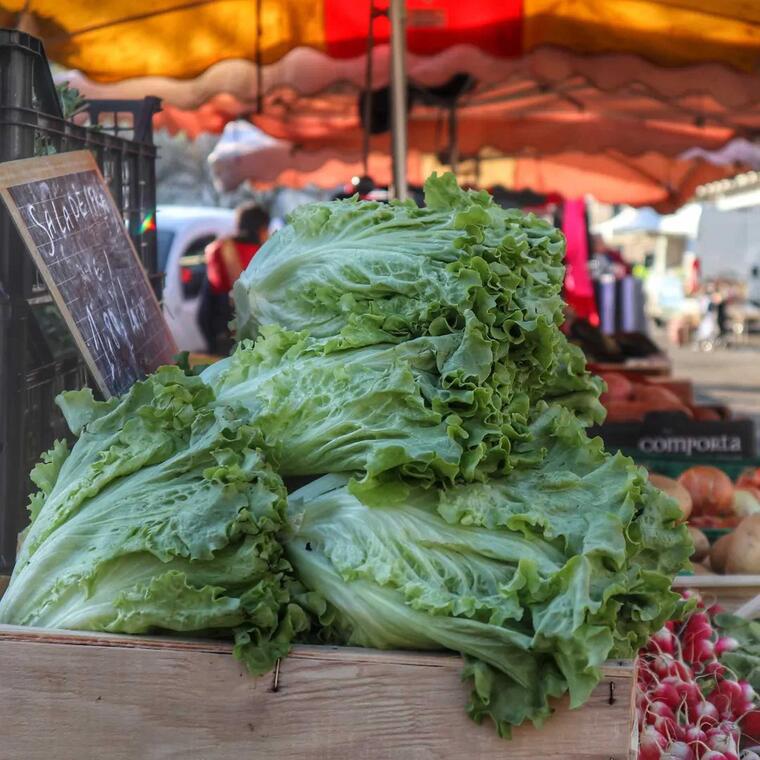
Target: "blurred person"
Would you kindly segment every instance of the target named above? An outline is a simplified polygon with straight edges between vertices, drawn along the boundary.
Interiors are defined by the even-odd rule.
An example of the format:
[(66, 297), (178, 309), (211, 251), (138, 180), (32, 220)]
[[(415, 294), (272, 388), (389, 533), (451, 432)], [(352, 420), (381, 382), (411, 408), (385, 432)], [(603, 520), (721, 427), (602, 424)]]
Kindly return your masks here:
[(727, 296), (722, 287), (718, 286), (712, 296), (710, 307), (714, 310), (716, 318), (716, 323), (718, 330), (719, 337), (723, 337), (728, 333), (727, 324)]
[(333, 196), (332, 200), (343, 200), (358, 195), (360, 200), (367, 200), (376, 186), (372, 178), (366, 175), (359, 177), (353, 177), (350, 183), (346, 184), (343, 189)]
[(611, 273), (616, 279), (621, 279), (626, 276), (631, 274), (631, 267), (625, 262), (620, 251), (607, 246), (601, 235), (596, 234), (592, 236), (593, 252), (592, 250), (593, 267), (599, 275)]
[(269, 236), (270, 217), (268, 213), (253, 202), (238, 207), (236, 211), (236, 229), (234, 237), (219, 239), (208, 245), (205, 250), (206, 268), (206, 281), (202, 292), (198, 318), (199, 324), (211, 354), (227, 353), (233, 343), (228, 325), (233, 315), (230, 294), (234, 283)]

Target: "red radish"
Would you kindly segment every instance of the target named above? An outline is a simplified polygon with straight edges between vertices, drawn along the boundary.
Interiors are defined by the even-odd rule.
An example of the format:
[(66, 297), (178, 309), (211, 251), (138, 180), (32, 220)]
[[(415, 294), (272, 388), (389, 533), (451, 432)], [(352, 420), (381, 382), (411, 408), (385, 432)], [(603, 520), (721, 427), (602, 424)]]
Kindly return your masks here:
[(676, 645), (676, 639), (672, 632), (666, 628), (662, 628), (652, 636), (649, 643), (649, 647), (652, 651), (656, 651), (672, 655), (675, 653)]
[(718, 639), (715, 646), (715, 654), (719, 657), (725, 652), (729, 652), (735, 650), (739, 645), (738, 641), (733, 637), (725, 636)]
[[(738, 760), (741, 733), (736, 721), (740, 720), (743, 732), (749, 737), (760, 736), (760, 710), (753, 709), (757, 696), (748, 682), (730, 680), (729, 671), (718, 660), (719, 655), (735, 649), (737, 644), (731, 637), (719, 637), (712, 625), (712, 616), (718, 612), (713, 605), (707, 610), (699, 594), (687, 594), (695, 600), (697, 610), (683, 623), (668, 623), (654, 635), (641, 651), (636, 704), (641, 727), (639, 760)], [(742, 760), (760, 760), (756, 747), (742, 752)]]
[(668, 746), (669, 742), (667, 738), (661, 734), (652, 726), (648, 725), (642, 731), (640, 735), (639, 748), (639, 760), (660, 760), (663, 751)]
[(746, 713), (741, 721), (742, 733), (756, 741), (760, 741), (760, 710), (753, 710)]
[(696, 707), (695, 711), (696, 724), (703, 728), (717, 725), (720, 717), (719, 712), (715, 705), (709, 702), (700, 702)]
[(693, 725), (686, 728), (684, 739), (694, 750), (698, 758), (707, 747), (707, 733), (695, 725)]
[(725, 754), (729, 752), (736, 754), (738, 750), (734, 737), (727, 733), (720, 731), (714, 733), (708, 732), (707, 744), (710, 749), (719, 751)]
[(753, 708), (754, 691), (748, 683), (725, 680), (720, 680), (713, 691), (708, 696), (708, 701), (714, 705), (724, 720), (736, 719)]
[(673, 682), (669, 680), (670, 676), (668, 679), (664, 679), (661, 683), (657, 685), (651, 693), (652, 699), (665, 704), (673, 711), (677, 710), (681, 703), (683, 698), (676, 687)]
[(702, 675), (712, 676), (718, 678), (724, 677), (726, 673), (726, 667), (717, 660), (707, 663), (702, 670)]
[(695, 663), (704, 663), (715, 656), (715, 644), (708, 638), (701, 638), (693, 637), (684, 641), (683, 648), (683, 657), (688, 661)]
[(757, 698), (757, 694), (749, 682), (742, 680), (738, 682), (740, 684), (742, 697), (745, 702), (754, 702)]
[(694, 752), (690, 746), (681, 741), (671, 743), (661, 756), (662, 760), (695, 760), (695, 756)]

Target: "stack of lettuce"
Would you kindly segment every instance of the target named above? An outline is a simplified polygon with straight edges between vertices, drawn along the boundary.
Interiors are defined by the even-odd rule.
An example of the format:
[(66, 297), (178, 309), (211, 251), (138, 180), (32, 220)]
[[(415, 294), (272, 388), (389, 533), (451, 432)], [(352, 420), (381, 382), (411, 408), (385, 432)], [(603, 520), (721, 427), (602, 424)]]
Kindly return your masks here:
[(601, 417), (598, 382), (586, 372), (584, 356), (561, 334), (564, 239), (552, 226), (532, 216), (499, 208), (486, 193), (464, 192), (448, 174), (426, 183), (426, 206), (346, 201), (310, 205), (295, 212), (290, 224), (262, 248), (234, 288), (239, 332), (245, 339), (234, 355), (204, 373), (219, 399), (244, 406), (261, 427), (265, 448), (283, 476), (328, 474), (290, 495), (288, 557), (300, 581), (327, 602), (311, 608), (321, 640), (384, 648), (449, 649), (463, 653), (473, 686), (469, 712), (477, 721), (489, 714), (503, 736), (527, 718), (539, 725), (550, 713), (549, 698), (569, 692), (572, 705), (580, 705), (600, 679), (600, 664), (611, 656), (631, 657), (651, 633), (675, 614), (678, 597), (669, 590), (672, 578), (688, 558), (690, 545), (676, 505), (649, 485), (646, 474), (621, 455), (609, 456), (583, 427)]
[[(8, 592), (0, 603), (0, 622), (135, 633), (162, 630), (236, 636), (237, 651), (254, 673), (265, 672), (299, 635), (318, 640), (385, 648), (447, 649), (462, 653), (473, 688), (468, 712), (477, 720), (490, 715), (503, 736), (526, 719), (539, 725), (550, 713), (549, 699), (569, 692), (573, 706), (583, 702), (600, 678), (600, 663), (612, 656), (632, 656), (649, 634), (675, 615), (679, 598), (669, 584), (690, 553), (688, 533), (676, 523), (681, 513), (626, 457), (607, 455), (584, 427), (601, 418), (600, 383), (586, 372), (584, 357), (560, 332), (564, 241), (555, 228), (531, 215), (500, 209), (486, 193), (464, 192), (449, 175), (427, 182), (426, 205), (341, 201), (304, 206), (260, 251), (234, 288), (240, 343), (235, 353), (195, 378), (165, 367), (119, 399), (99, 404), (88, 392), (67, 393), (58, 401), (78, 439), (71, 450), (59, 443), (31, 475), (40, 490), (30, 502), (31, 521)], [(287, 499), (281, 476), (312, 479)]]

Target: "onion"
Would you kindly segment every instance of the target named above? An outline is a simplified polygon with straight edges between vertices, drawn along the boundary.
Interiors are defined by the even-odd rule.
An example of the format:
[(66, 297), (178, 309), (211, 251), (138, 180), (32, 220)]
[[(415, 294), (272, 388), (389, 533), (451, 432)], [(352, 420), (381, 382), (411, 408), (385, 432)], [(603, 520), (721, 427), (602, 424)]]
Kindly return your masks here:
[(728, 555), (733, 538), (733, 532), (722, 536), (711, 546), (710, 553), (710, 566), (713, 571), (721, 574), (725, 572)]
[(700, 530), (690, 525), (688, 529), (694, 544), (694, 551), (691, 557), (691, 561), (699, 563), (709, 555), (710, 549), (710, 544), (705, 534)]
[(660, 489), (669, 496), (677, 501), (682, 512), (684, 520), (688, 519), (692, 511), (693, 505), (692, 499), (688, 490), (676, 480), (650, 472), (649, 479), (653, 486)]
[(752, 488), (736, 487), (732, 507), (736, 515), (743, 517), (760, 512), (760, 502), (757, 497), (758, 492), (757, 489)]
[(693, 500), (693, 515), (728, 515), (732, 513), (732, 507), (734, 492), (734, 487), (729, 477), (722, 471), (715, 467), (707, 465), (697, 465), (688, 469), (679, 477), (678, 481), (690, 494)]
[(733, 532), (732, 539), (728, 548), (725, 567), (726, 573), (749, 574), (760, 574), (760, 513), (744, 518)]
[(602, 375), (602, 378), (607, 385), (607, 389), (602, 395), (600, 400), (605, 406), (607, 401), (618, 400), (626, 400), (630, 398), (633, 390), (633, 384), (623, 375), (615, 372)]
[(647, 403), (658, 409), (663, 409), (669, 407), (679, 409), (684, 406), (681, 400), (671, 391), (666, 388), (641, 384), (634, 386), (633, 393), (633, 400)]

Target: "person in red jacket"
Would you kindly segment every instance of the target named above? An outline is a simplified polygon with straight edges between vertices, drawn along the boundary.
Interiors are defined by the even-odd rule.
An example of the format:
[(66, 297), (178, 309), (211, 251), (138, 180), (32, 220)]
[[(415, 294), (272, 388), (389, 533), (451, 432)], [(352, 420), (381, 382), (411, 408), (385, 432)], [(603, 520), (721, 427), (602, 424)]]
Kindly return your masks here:
[(206, 267), (206, 279), (199, 310), (199, 324), (207, 342), (209, 353), (216, 354), (226, 352), (231, 345), (231, 336), (228, 325), (232, 317), (230, 294), (234, 283), (268, 237), (270, 218), (266, 211), (252, 203), (239, 206), (236, 212), (236, 231), (234, 237), (219, 239), (208, 245), (205, 251)]

